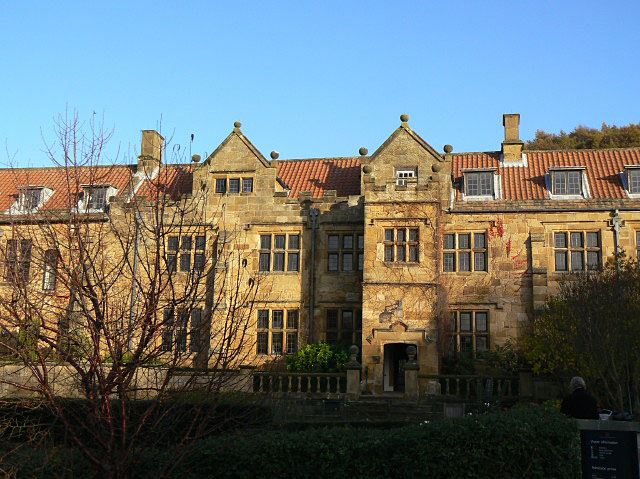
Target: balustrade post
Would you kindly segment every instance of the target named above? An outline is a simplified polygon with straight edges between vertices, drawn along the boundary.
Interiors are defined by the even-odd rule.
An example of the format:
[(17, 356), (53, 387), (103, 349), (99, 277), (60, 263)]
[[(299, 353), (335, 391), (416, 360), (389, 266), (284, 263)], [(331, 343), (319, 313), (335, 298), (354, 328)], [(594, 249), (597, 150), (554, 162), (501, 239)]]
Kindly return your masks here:
[(242, 365), (238, 368), (240, 372), (237, 387), (239, 392), (253, 392), (253, 373), (257, 366), (247, 365)]
[(408, 360), (405, 364), (405, 391), (404, 393), (405, 397), (414, 399), (418, 398), (419, 393), (418, 380), (419, 365), (416, 360), (417, 348), (413, 345), (409, 345), (406, 350), (407, 352)]
[(361, 366), (357, 359), (357, 355), (359, 351), (358, 346), (353, 345), (349, 348), (350, 360), (345, 365), (347, 376), (347, 397), (350, 399), (358, 399), (360, 395), (360, 380)]

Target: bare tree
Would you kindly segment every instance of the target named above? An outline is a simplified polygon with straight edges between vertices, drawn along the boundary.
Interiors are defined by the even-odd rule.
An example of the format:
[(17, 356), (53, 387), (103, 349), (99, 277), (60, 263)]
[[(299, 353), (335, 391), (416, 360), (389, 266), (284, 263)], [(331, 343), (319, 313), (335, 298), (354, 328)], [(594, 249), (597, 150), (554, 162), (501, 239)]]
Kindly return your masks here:
[[(55, 142), (45, 149), (54, 169), (46, 170), (13, 168), (5, 172), (16, 186), (14, 200), (2, 221), (4, 281), (0, 295), (0, 345), (6, 364), (0, 379), (6, 391), (41, 400), (63, 426), (70, 444), (95, 466), (102, 477), (127, 478), (138, 448), (159, 443), (174, 447), (173, 462), (164, 466), (168, 475), (197, 439), (225, 425), (217, 407), (225, 394), (237, 388), (239, 366), (247, 362), (253, 339), (250, 334), (254, 299), (261, 285), (247, 267), (249, 251), (234, 247), (243, 240), (243, 231), (225, 223), (224, 209), (215, 203), (204, 184), (193, 189), (192, 172), (196, 164), (159, 164), (164, 151), (160, 136), (150, 136), (136, 166), (105, 162), (104, 151), (111, 134), (98, 123), (81, 124), (76, 114), (60, 116), (55, 124)], [(196, 392), (205, 400), (189, 401)], [(72, 404), (68, 397), (80, 399)]]

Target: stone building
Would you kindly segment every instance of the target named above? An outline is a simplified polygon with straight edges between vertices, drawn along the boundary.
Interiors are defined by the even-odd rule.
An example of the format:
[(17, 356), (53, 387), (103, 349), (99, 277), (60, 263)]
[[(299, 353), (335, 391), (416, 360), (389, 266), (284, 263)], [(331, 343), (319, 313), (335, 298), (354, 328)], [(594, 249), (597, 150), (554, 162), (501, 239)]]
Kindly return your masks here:
[[(457, 153), (447, 144), (441, 154), (409, 127), (407, 115), (401, 115), (401, 125), (371, 154), (361, 147), (360, 156), (280, 160), (274, 151), (268, 160), (242, 132), (240, 122), (207, 159), (186, 165), (163, 165), (163, 138), (154, 131), (144, 131), (139, 164), (108, 168), (77, 206), (90, 215), (116, 214), (132, 201), (153, 195), (152, 180), (162, 182), (171, 195), (201, 198), (203, 234), (189, 229), (189, 259), (182, 260), (177, 241), (167, 253), (178, 273), (191, 270), (216, 255), (216, 245), (226, 242), (246, 259), (244, 266), (262, 281), (253, 306), (250, 333), (243, 341), (249, 360), (261, 366), (276, 362), (306, 342), (324, 341), (357, 344), (361, 349), (362, 374), (371, 392), (402, 391), (407, 344), (416, 346), (420, 373), (438, 374), (442, 355), (454, 349), (474, 354), (519, 337), (567, 272), (597, 270), (608, 257), (623, 251), (635, 257), (640, 249), (640, 148), (562, 151), (525, 151), (519, 136), (519, 114), (503, 115), (504, 137), (497, 152)], [(0, 208), (13, 218), (29, 210), (60, 208), (63, 175), (57, 168), (0, 171)], [(10, 261), (21, 261), (19, 246), (7, 239)], [(210, 309), (212, 323), (232, 305), (220, 304)], [(52, 287), (45, 268), (40, 274), (43, 288)]]

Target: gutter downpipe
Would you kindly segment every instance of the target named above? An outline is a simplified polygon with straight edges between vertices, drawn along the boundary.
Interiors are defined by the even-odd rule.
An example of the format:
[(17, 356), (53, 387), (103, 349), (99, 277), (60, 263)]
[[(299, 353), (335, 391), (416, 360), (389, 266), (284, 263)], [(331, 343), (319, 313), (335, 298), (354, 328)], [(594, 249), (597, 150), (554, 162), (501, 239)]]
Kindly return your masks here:
[(315, 259), (316, 241), (317, 219), (320, 213), (317, 208), (311, 208), (309, 211), (312, 232), (311, 235), (311, 260), (310, 269), (309, 314), (309, 330), (308, 343), (313, 344), (314, 328), (315, 292)]
[(131, 306), (129, 318), (129, 322), (127, 336), (128, 334), (128, 349), (130, 352), (133, 348), (133, 342), (132, 331), (134, 320), (137, 297), (136, 280), (138, 261), (139, 239), (140, 234), (139, 219), (139, 213), (137, 210), (134, 215), (135, 229), (136, 231), (135, 236), (134, 253), (133, 270), (131, 290)]

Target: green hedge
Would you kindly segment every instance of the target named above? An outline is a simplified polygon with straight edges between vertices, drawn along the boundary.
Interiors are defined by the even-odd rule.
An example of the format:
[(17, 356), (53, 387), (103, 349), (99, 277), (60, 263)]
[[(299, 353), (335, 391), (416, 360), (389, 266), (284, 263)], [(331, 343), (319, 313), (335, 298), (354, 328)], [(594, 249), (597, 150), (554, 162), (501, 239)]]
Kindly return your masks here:
[[(400, 478), (510, 478), (579, 478), (579, 442), (576, 422), (558, 413), (529, 408), (456, 419), (441, 419), (427, 424), (388, 429), (355, 428), (343, 427), (286, 431), (225, 434), (202, 441), (182, 463), (174, 464), (179, 453), (168, 448), (137, 450), (130, 477), (158, 479), (159, 468), (175, 465), (169, 476), (190, 479), (206, 477), (243, 479), (256, 477), (353, 479)], [(21, 464), (19, 477), (97, 477), (76, 450), (50, 450), (44, 451), (22, 451), (11, 458), (13, 464)]]
[(532, 409), (520, 409), (511, 411), (447, 420), (438, 420), (431, 423), (388, 430), (349, 428), (333, 428), (251, 435), (231, 435), (209, 440), (179, 467), (181, 478), (213, 477), (220, 478), (286, 477), (299, 478), (421, 478), (579, 478), (579, 446), (576, 422), (557, 413)]

